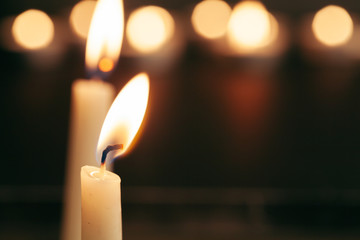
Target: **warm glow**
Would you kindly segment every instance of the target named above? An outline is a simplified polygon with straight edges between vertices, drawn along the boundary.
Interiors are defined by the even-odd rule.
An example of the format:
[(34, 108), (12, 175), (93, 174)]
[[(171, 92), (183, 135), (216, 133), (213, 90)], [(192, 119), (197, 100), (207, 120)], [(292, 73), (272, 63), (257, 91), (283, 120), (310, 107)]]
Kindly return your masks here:
[(193, 11), (191, 20), (194, 28), (197, 33), (202, 36), (206, 38), (212, 39), (221, 37), (225, 34), (229, 18), (231, 13), (231, 9), (229, 5), (225, 1), (217, 0), (207, 0), (201, 2), (197, 4)]
[(124, 153), (129, 148), (139, 129), (143, 120), (147, 107), (149, 92), (149, 81), (148, 76), (144, 73), (140, 73), (127, 83), (117, 96), (109, 110), (104, 122), (102, 128), (99, 138), (97, 149), (97, 159), (100, 164), (101, 153), (108, 145), (123, 144), (123, 149), (116, 152), (114, 151), (110, 152), (108, 159), (112, 159)]
[(268, 41), (270, 35), (271, 27), (270, 16), (268, 12), (262, 3), (255, 1), (243, 1), (236, 5), (230, 18), (228, 26), (229, 41), (244, 47), (253, 48), (261, 47), (265, 45)]
[(74, 32), (79, 36), (85, 39), (87, 37), (89, 30), (91, 19), (96, 5), (96, 1), (79, 1), (73, 8), (70, 15), (70, 24)]
[(132, 47), (140, 52), (145, 53), (150, 53), (154, 52), (164, 45), (168, 41), (171, 39), (174, 33), (174, 21), (170, 14), (164, 9), (156, 6), (148, 6), (137, 9), (130, 16), (127, 24), (126, 33), (127, 38), (129, 42)]
[(104, 72), (108, 72), (112, 70), (114, 66), (114, 64), (112, 60), (108, 58), (102, 58), (99, 63), (99, 66), (98, 67), (100, 71)]
[(116, 62), (119, 56), (121, 48), (123, 38), (124, 20), (123, 8), (123, 4), (121, 0), (99, 0), (97, 3), (92, 20), (87, 41), (86, 50), (86, 62), (87, 68), (91, 71), (97, 71), (98, 63), (101, 59), (105, 57), (110, 59), (114, 62)]
[(38, 49), (43, 48), (49, 45), (53, 38), (54, 34), (54, 25), (52, 21), (48, 15), (40, 10), (31, 9), (24, 12), (17, 16), (13, 24), (12, 30), (13, 36), (16, 42), (21, 46), (27, 49)]
[(279, 24), (275, 17), (270, 13), (269, 12), (270, 24), (270, 32), (267, 38), (264, 40), (263, 45), (263, 46), (267, 46), (274, 42), (278, 38), (279, 34)]
[(323, 8), (317, 12), (313, 20), (312, 27), (315, 37), (321, 42), (326, 45), (331, 46), (338, 46), (344, 44), (349, 40), (352, 35), (353, 31), (353, 22), (350, 15), (344, 8), (338, 6), (332, 5)]

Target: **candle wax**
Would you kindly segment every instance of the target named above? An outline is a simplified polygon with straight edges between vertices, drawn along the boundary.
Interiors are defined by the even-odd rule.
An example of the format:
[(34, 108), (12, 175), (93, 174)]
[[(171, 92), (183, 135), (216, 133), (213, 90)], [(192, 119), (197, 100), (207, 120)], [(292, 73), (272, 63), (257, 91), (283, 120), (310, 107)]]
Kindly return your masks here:
[(121, 207), (120, 184), (121, 181), (119, 176), (111, 172), (96, 167), (88, 166), (81, 167), (81, 217), (82, 221), (81, 228), (81, 240), (122, 240), (122, 226)]
[(65, 183), (65, 194), (63, 212), (62, 235), (61, 240), (80, 240), (81, 236), (81, 205), (80, 182), (79, 173), (82, 166), (87, 165), (96, 165), (98, 164), (95, 158), (95, 151), (102, 124), (115, 95), (115, 90), (111, 84), (99, 80), (77, 79), (72, 85), (71, 110), (68, 156)]

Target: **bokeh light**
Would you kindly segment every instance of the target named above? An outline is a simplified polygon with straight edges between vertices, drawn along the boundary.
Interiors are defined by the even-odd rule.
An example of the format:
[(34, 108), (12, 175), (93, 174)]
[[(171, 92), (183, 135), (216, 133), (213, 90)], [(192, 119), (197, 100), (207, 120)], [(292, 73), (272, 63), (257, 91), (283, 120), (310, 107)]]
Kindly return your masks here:
[(271, 29), (270, 15), (266, 9), (263, 4), (257, 1), (244, 1), (237, 4), (234, 9), (231, 15), (228, 26), (228, 37), (231, 44), (235, 44), (245, 48), (256, 48), (264, 46), (269, 40)]
[(312, 23), (312, 28), (315, 36), (317, 40), (324, 44), (328, 46), (337, 46), (345, 44), (349, 40), (352, 35), (353, 31), (353, 22), (348, 12), (343, 8), (339, 6), (334, 5), (330, 5), (323, 8), (316, 13)]
[(44, 48), (50, 44), (54, 36), (54, 25), (50, 17), (45, 13), (39, 10), (31, 9), (24, 12), (17, 16), (13, 24), (12, 32), (14, 39), (21, 47), (32, 50)]
[(152, 53), (158, 50), (168, 41), (173, 37), (174, 31), (174, 21), (172, 17), (169, 12), (164, 9), (160, 7), (154, 6), (147, 6), (138, 9), (132, 12), (128, 20), (126, 31), (126, 36), (129, 43), (134, 49), (140, 52), (148, 54), (148, 53)]
[(70, 24), (72, 29), (76, 34), (82, 38), (86, 39), (88, 34), (91, 20), (96, 4), (96, 1), (87, 0), (85, 1), (81, 1), (76, 4), (73, 8), (70, 15)]
[(265, 40), (263, 46), (267, 46), (271, 44), (276, 41), (279, 36), (279, 24), (276, 18), (270, 13), (269, 12), (270, 24), (270, 32), (268, 36)]
[(191, 20), (195, 31), (200, 35), (206, 38), (212, 39), (220, 37), (224, 35), (226, 31), (229, 18), (230, 18), (231, 10), (230, 6), (224, 1), (218, 0), (206, 0), (201, 2), (196, 5), (193, 11)]

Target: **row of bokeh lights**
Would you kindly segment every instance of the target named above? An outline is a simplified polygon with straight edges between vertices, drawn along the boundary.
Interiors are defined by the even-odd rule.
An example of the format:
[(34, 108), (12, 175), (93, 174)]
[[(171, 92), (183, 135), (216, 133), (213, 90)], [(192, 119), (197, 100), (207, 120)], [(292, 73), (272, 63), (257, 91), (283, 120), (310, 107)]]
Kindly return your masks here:
[[(281, 25), (273, 14), (269, 12), (261, 2), (255, 1), (242, 1), (235, 5), (233, 9), (223, 0), (206, 0), (198, 3), (194, 8), (191, 17), (192, 28), (199, 36), (209, 41), (218, 41), (223, 38), (230, 50), (236, 53), (253, 52), (276, 44), (281, 34)], [(173, 40), (177, 24), (171, 14), (166, 9), (156, 6), (146, 6), (133, 10), (127, 19), (125, 36), (130, 46), (139, 53), (146, 54), (154, 53)], [(354, 24), (350, 14), (341, 6), (329, 5), (319, 10), (312, 18), (312, 33), (319, 43), (329, 47), (336, 47), (346, 44), (353, 35)], [(24, 49), (29, 50), (35, 50), (45, 48), (54, 40), (54, 23), (48, 15), (40, 10), (30, 9), (17, 16), (12, 25), (12, 36), (16, 43)], [(81, 1), (73, 7), (69, 18), (69, 22), (74, 33), (82, 39), (86, 39), (92, 14), (95, 7), (96, 1)]]
[[(173, 18), (167, 10), (157, 6), (146, 6), (135, 10), (131, 14), (128, 20), (126, 30), (126, 35), (127, 39), (133, 48), (140, 52), (147, 53), (154, 52), (173, 37), (175, 25)], [(13, 22), (12, 27), (12, 35), (16, 43), (24, 49), (29, 50), (36, 50), (45, 48), (51, 43), (54, 37), (54, 24), (51, 18), (47, 14), (42, 11), (34, 9), (30, 9), (18, 15)], [(73, 7), (69, 19), (70, 27), (76, 35), (82, 39), (86, 39), (88, 32), (92, 15), (97, 1), (85, 0), (78, 3)]]

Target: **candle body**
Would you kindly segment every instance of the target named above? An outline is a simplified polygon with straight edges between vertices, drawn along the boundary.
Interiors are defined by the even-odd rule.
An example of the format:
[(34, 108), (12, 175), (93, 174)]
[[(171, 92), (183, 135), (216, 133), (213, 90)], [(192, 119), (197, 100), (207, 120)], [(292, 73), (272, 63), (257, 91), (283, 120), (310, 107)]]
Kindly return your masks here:
[(96, 161), (95, 154), (99, 133), (107, 112), (113, 100), (115, 94), (115, 90), (111, 84), (103, 82), (99, 80), (76, 80), (72, 86), (70, 130), (67, 166), (65, 180), (65, 194), (63, 211), (62, 235), (61, 240), (81, 240), (81, 205), (80, 182), (79, 173), (82, 166), (87, 165), (99, 165)]
[(120, 184), (121, 181), (119, 176), (106, 170), (102, 172), (99, 168), (90, 166), (85, 166), (81, 168), (81, 214), (82, 218), (81, 223), (81, 240), (122, 240), (122, 226), (121, 207)]

